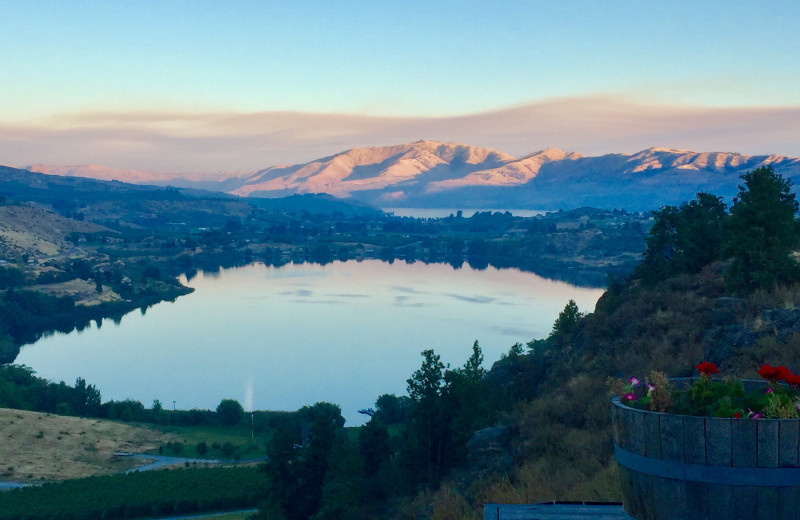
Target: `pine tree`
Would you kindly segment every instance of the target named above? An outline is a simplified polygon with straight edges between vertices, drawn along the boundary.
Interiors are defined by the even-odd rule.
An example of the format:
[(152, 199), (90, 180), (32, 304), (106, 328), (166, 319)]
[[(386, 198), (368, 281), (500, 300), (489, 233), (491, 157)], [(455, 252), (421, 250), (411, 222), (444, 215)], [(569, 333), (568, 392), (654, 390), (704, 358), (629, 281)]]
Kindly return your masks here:
[(789, 255), (800, 245), (800, 236), (795, 215), (798, 210), (798, 203), (791, 189), (791, 182), (773, 171), (772, 167), (766, 166), (740, 176), (745, 186), (740, 185), (738, 194), (734, 201), (728, 223), (729, 238), (727, 242), (726, 253), (733, 260), (726, 275), (726, 281), (731, 289), (740, 293), (750, 293), (757, 289), (771, 289), (778, 283), (798, 280), (798, 265)]

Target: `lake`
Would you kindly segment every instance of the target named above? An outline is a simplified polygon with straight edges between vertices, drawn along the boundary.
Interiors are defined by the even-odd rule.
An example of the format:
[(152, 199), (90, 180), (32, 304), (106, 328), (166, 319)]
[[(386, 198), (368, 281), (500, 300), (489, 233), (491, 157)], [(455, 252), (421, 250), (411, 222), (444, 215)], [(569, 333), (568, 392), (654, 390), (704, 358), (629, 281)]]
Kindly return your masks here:
[(23, 348), (15, 363), (31, 366), (41, 377), (71, 383), (81, 376), (100, 390), (104, 400), (133, 398), (150, 407), (155, 398), (168, 407), (214, 409), (222, 398), (238, 399), (246, 409), (292, 410), (321, 400), (339, 404), (348, 425), (364, 424), (358, 409), (372, 406), (381, 393), (406, 394), (406, 381), (422, 362), (421, 350), (431, 348), (453, 367), (461, 366), (469, 356), (474, 339), (480, 341), (486, 369), (515, 343), (547, 336), (556, 317), (571, 297), (583, 312), (592, 310), (603, 290), (581, 288), (515, 270), (474, 270), (466, 266), (456, 270), (445, 264), (366, 262), (289, 265), (278, 268), (257, 264), (207, 273), (182, 281), (196, 292), (125, 316), (117, 325), (111, 319), (68, 334), (55, 333)]

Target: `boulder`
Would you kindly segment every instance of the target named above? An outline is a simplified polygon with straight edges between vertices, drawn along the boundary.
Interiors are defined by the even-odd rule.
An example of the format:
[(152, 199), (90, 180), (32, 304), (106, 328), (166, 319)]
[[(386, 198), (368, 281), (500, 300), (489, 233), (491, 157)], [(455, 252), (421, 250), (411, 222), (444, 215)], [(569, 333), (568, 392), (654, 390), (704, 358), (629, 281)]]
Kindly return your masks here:
[(503, 473), (509, 471), (513, 465), (513, 457), (510, 444), (510, 430), (506, 425), (486, 428), (475, 432), (467, 443), (467, 461), (470, 472), (482, 475), (489, 473)]
[(742, 348), (749, 347), (755, 344), (757, 338), (755, 333), (748, 326), (741, 324), (732, 324), (730, 325), (713, 327), (705, 334), (705, 340), (704, 359), (720, 364), (733, 355), (733, 353)]

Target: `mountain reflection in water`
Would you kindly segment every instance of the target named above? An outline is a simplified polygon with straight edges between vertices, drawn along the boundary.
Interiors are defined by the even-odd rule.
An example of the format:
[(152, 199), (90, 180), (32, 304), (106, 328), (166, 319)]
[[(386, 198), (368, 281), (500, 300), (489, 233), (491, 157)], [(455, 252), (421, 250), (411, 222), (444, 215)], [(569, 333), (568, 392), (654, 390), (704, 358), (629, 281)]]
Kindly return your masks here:
[(321, 400), (339, 404), (349, 425), (363, 424), (365, 418), (356, 411), (372, 405), (381, 393), (406, 394), (406, 379), (421, 365), (421, 351), (432, 347), (451, 368), (461, 366), (470, 354), (473, 340), (480, 340), (487, 370), (514, 343), (547, 336), (558, 314), (571, 297), (584, 312), (592, 310), (603, 290), (581, 288), (514, 270), (474, 270), (466, 266), (456, 270), (447, 264), (360, 262), (290, 265), (277, 268), (256, 264), (198, 276), (183, 282), (196, 289), (194, 293), (124, 317), (118, 326), (109, 320), (79, 332), (52, 335), (24, 348), (15, 363), (31, 366), (42, 378), (73, 383), (78, 376), (100, 389), (104, 400), (137, 399), (149, 408), (155, 398), (166, 404), (175, 400), (178, 408), (215, 408), (222, 398), (237, 399), (248, 409), (292, 410)]

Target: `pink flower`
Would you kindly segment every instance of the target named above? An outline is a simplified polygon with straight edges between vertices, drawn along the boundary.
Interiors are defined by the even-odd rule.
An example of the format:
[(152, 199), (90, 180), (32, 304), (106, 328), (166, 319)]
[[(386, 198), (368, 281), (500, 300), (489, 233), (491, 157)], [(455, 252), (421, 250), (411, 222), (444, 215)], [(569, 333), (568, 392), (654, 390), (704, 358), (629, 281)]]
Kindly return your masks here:
[(633, 393), (628, 393), (623, 396), (623, 398), (627, 401), (635, 401), (636, 399), (636, 395)]
[(773, 387), (768, 388), (765, 392), (766, 393), (773, 393), (774, 391)]
[(656, 387), (652, 384), (649, 382), (647, 382), (646, 385), (649, 392), (655, 391), (656, 389)]
[(634, 377), (632, 377), (629, 379), (629, 383), (635, 387), (640, 385), (641, 383), (642, 382), (638, 379)]

